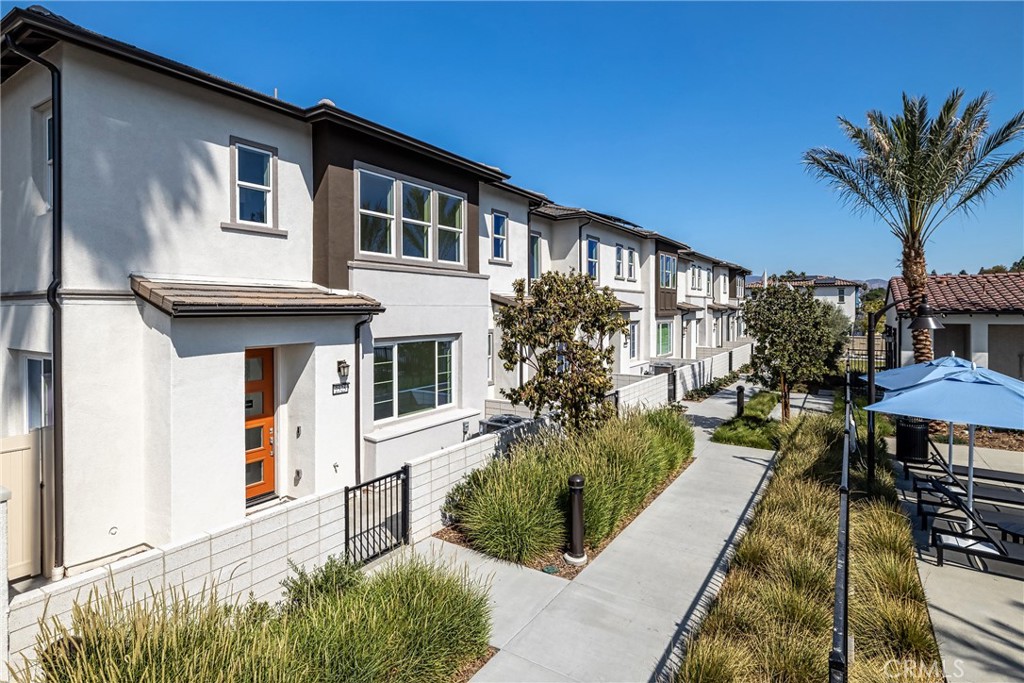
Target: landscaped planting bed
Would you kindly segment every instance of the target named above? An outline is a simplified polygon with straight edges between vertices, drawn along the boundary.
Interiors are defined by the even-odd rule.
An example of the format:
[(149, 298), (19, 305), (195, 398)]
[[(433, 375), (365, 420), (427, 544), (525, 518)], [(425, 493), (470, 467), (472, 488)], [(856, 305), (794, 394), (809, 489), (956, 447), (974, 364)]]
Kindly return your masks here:
[[(681, 683), (758, 682), (820, 683), (828, 678), (828, 656), (830, 651), (838, 517), (836, 485), (841, 467), (843, 420), (834, 416), (818, 415), (798, 419), (781, 428), (781, 444), (775, 473), (757, 507), (749, 529), (737, 548), (723, 586), (694, 639), (689, 642), (677, 680)], [(856, 499), (851, 503), (850, 596), (850, 631), (856, 641), (850, 681), (942, 681), (942, 667), (915, 561), (914, 544), (909, 521), (900, 509), (890, 473), (881, 469), (872, 495), (865, 495), (864, 472), (853, 468), (850, 485)]]
[(585, 478), (584, 499), (585, 545), (591, 557), (650, 501), (651, 495), (678, 473), (693, 454), (693, 430), (678, 411), (667, 408), (612, 419), (590, 432), (572, 435), (547, 434), (516, 444), (507, 458), (494, 461), (471, 474), (450, 493), (444, 510), (454, 524), (452, 532), (470, 547), (497, 558), (530, 565), (559, 557), (567, 544), (568, 476), (581, 473)]
[(489, 607), (485, 590), (471, 581), (466, 572), (457, 572), (414, 558), (390, 564), (367, 577), (356, 567), (332, 560), (311, 573), (300, 572), (286, 583), (286, 600), (279, 606), (254, 601), (241, 606), (222, 605), (212, 591), (191, 598), (173, 590), (141, 603), (127, 604), (117, 592), (94, 594), (86, 604), (74, 609), (71, 631), (50, 624), (43, 629), (37, 649), (42, 670), (34, 677), (26, 668), (16, 673), (15, 681), (55, 680), (79, 683), (190, 681), (251, 683), (400, 681), (448, 683), (466, 678), (466, 671), (488, 655)]
[(778, 448), (778, 422), (768, 417), (779, 401), (778, 393), (763, 391), (756, 394), (745, 403), (743, 415), (729, 420), (718, 427), (710, 438), (714, 442), (771, 450)]

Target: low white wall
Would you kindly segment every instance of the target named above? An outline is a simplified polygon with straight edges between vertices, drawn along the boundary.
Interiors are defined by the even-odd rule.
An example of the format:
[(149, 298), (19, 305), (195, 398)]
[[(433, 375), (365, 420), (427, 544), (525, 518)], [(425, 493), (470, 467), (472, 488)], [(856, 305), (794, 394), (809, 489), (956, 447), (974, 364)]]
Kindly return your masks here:
[[(118, 590), (139, 601), (164, 586), (182, 588), (191, 595), (216, 581), (220, 598), (226, 601), (245, 601), (250, 593), (258, 600), (277, 601), (282, 595), (281, 581), (289, 574), (287, 560), (308, 568), (322, 564), (329, 555), (344, 555), (344, 489), (284, 503), (249, 515), (243, 522), (204, 533), (183, 542), (151, 549), (14, 597), (9, 606), (9, 629), (0, 629), (10, 639), (0, 637), (0, 650), (9, 643), (11, 657), (20, 662), (21, 653), (32, 659), (39, 619), (55, 617), (69, 625), (73, 603), (85, 601), (93, 589), (104, 591), (108, 580)], [(0, 539), (7, 528), (0, 519)]]
[(668, 384), (671, 378), (669, 374), (654, 375), (618, 389), (618, 403), (620, 410), (630, 408), (652, 408), (666, 404), (668, 400)]
[(441, 508), (450, 489), (472, 471), (486, 464), (494, 455), (498, 441), (497, 434), (489, 434), (455, 446), (443, 449), (408, 462), (410, 468), (411, 504), (409, 513), (411, 522), (410, 536), (413, 543), (427, 538), (442, 528)]
[(733, 369), (738, 370), (741, 366), (750, 362), (753, 344), (745, 344), (745, 345), (738, 347), (733, 350)]
[(489, 419), (497, 415), (506, 414), (511, 414), (530, 419), (534, 417), (533, 411), (524, 405), (513, 405), (510, 401), (503, 399), (489, 399), (485, 401), (484, 419)]
[(637, 374), (619, 374), (618, 373), (610, 375), (613, 383), (613, 389), (620, 389), (645, 379), (645, 377), (649, 377), (649, 375)]

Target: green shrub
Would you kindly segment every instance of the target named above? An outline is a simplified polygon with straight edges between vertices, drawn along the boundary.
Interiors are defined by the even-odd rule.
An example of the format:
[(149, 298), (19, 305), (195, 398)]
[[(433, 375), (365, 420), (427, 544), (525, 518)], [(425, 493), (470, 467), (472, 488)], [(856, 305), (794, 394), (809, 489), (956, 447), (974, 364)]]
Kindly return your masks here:
[(55, 621), (44, 624), (36, 645), (41, 671), (33, 672), (27, 665), (14, 673), (18, 683), (57, 681), (80, 683), (190, 681), (220, 683), (353, 682), (448, 683), (464, 665), (486, 654), (490, 629), (489, 602), (485, 589), (470, 580), (467, 571), (457, 572), (416, 558), (390, 563), (368, 577), (344, 562), (332, 561), (310, 572), (300, 571), (284, 582), (288, 597), (280, 608), (253, 601), (241, 606), (222, 605), (213, 589), (192, 597), (172, 588), (138, 603), (108, 586), (105, 592), (94, 591), (84, 605), (75, 605), (70, 629)]
[[(774, 476), (756, 507), (754, 518), (736, 550), (723, 585), (697, 633), (689, 641), (676, 681), (777, 681), (814, 682), (826, 679), (830, 644), (838, 517), (837, 481), (840, 476), (843, 426), (841, 414), (806, 416), (779, 427), (779, 449)], [(850, 512), (850, 629), (858, 644), (851, 682), (876, 681), (888, 660), (907, 661), (896, 681), (941, 681), (941, 666), (915, 561), (913, 538), (908, 520), (898, 506), (891, 471), (879, 466), (876, 484), (867, 492), (862, 468), (852, 468), (850, 479), (855, 498)], [(885, 441), (878, 440), (879, 454), (885, 454)], [(735, 667), (729, 659), (747, 654)]]
[(763, 391), (754, 395), (744, 406), (744, 414), (727, 421), (718, 427), (713, 434), (711, 440), (715, 442), (771, 450), (775, 450), (779, 444), (779, 422), (768, 417), (779, 400), (777, 393)]
[(693, 430), (677, 411), (668, 408), (644, 413), (633, 413), (609, 420), (593, 431), (562, 436), (549, 434), (513, 446), (508, 459), (496, 460), (467, 478), (449, 494), (444, 507), (447, 515), (460, 529), (474, 548), (500, 559), (525, 563), (562, 548), (566, 542), (568, 477), (578, 472), (585, 480), (584, 509), (585, 543), (593, 548), (613, 534), (623, 521), (641, 507), (648, 496), (689, 458), (693, 450)]

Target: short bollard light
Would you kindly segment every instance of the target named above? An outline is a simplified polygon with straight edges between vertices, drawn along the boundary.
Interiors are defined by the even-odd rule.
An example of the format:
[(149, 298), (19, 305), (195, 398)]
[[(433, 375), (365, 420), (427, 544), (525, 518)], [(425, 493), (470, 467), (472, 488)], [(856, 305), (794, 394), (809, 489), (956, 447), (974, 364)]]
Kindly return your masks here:
[(745, 394), (745, 387), (741, 385), (737, 387), (737, 417), (742, 416), (744, 412)]
[(584, 479), (582, 475), (574, 474), (568, 478), (570, 519), (570, 536), (569, 551), (562, 556), (567, 563), (576, 566), (581, 566), (587, 563), (588, 559), (584, 549), (583, 489), (584, 485)]

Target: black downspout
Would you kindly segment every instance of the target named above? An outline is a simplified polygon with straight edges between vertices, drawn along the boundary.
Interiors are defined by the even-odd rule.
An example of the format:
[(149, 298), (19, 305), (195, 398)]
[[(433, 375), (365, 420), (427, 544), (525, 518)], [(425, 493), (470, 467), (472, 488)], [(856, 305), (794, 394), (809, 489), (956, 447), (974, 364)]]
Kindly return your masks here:
[(52, 323), (53, 421), (54, 515), (54, 566), (61, 569), (64, 564), (64, 496), (62, 342), (62, 312), (59, 297), (62, 269), (62, 226), (63, 212), (62, 189), (62, 121), (61, 72), (55, 65), (42, 57), (15, 44), (8, 33), (4, 38), (4, 45), (14, 53), (46, 68), (51, 73), (51, 113), (53, 124), (52, 148), (53, 158), (52, 172), (53, 176), (50, 201), (52, 212), (52, 279), (46, 290), (46, 298), (52, 312)]
[(358, 486), (362, 481), (361, 469), (362, 449), (361, 398), (361, 362), (362, 352), (361, 335), (362, 327), (371, 321), (375, 314), (371, 312), (362, 320), (356, 323), (354, 330), (354, 338), (356, 350), (354, 362), (354, 370), (355, 380), (354, 384), (355, 402), (354, 447), (355, 471), (355, 482)]
[(586, 221), (580, 224), (578, 234), (578, 240), (579, 272), (584, 274), (583, 263), (584, 256), (583, 233), (583, 229), (593, 221), (589, 217)]

